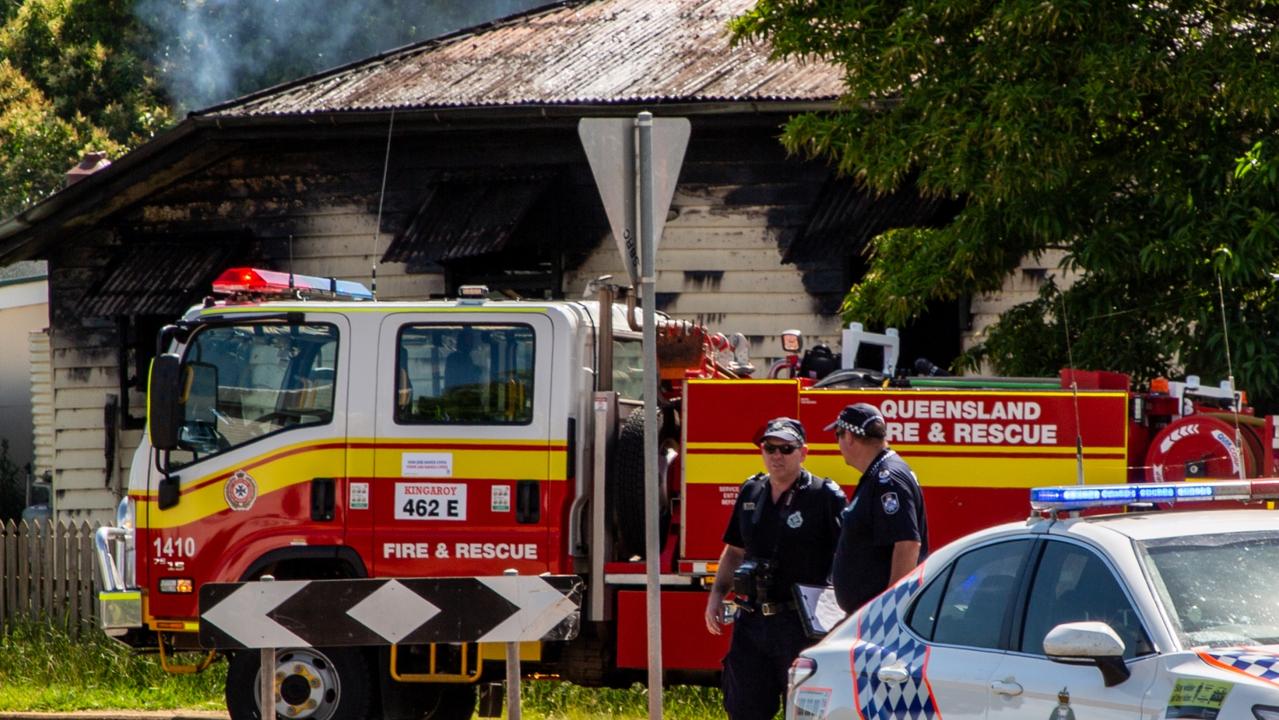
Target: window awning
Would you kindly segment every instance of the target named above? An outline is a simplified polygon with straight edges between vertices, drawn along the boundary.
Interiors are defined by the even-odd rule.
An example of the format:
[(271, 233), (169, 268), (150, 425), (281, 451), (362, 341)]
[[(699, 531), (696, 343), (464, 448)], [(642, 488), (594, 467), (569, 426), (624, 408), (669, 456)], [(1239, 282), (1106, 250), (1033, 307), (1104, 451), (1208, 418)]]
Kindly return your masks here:
[(529, 212), (549, 186), (554, 177), (554, 172), (535, 172), (478, 177), (442, 178), (430, 187), (408, 227), (393, 240), (381, 261), (406, 263), (411, 271), (455, 261), (499, 252), (506, 248)]
[(163, 315), (176, 317), (209, 292), (212, 280), (223, 271), (232, 257), (238, 253), (243, 244), (239, 238), (232, 239), (220, 238), (197, 243), (185, 242), (142, 242), (131, 245), (111, 266), (102, 282), (90, 290), (80, 302), (79, 309), (83, 315), (93, 317), (113, 317), (127, 315)]
[(913, 184), (907, 184), (896, 192), (885, 196), (877, 196), (846, 178), (832, 178), (826, 184), (813, 207), (806, 225), (786, 249), (783, 260), (787, 262), (820, 261), (834, 256), (849, 257), (862, 252), (871, 239), (889, 229), (901, 227), (934, 227), (949, 221), (963, 204), (952, 199), (920, 197)]

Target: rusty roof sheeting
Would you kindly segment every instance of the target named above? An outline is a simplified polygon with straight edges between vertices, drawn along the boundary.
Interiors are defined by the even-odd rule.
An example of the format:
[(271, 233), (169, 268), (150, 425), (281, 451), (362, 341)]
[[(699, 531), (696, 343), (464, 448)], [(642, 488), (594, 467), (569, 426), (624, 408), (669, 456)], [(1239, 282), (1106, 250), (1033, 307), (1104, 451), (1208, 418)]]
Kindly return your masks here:
[(824, 62), (792, 60), (769, 61), (767, 47), (755, 42), (730, 46), (726, 23), (751, 8), (755, 0), (597, 0), (568, 3), (409, 47), (194, 113), (205, 117), (239, 117), (381, 110), (564, 104), (614, 104), (663, 101), (832, 101), (840, 94), (842, 73), (836, 66)]

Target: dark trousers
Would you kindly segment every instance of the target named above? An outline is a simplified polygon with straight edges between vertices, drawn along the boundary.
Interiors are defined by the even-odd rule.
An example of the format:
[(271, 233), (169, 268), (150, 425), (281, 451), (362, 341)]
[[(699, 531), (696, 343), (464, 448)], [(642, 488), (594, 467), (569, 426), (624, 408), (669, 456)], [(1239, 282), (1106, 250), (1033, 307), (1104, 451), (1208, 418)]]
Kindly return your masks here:
[(730, 648), (723, 661), (722, 688), (724, 692), (724, 706), (730, 720), (771, 720), (779, 709), (786, 689), (787, 672), (791, 663), (801, 650), (813, 643), (805, 635), (796, 609), (789, 609), (777, 615), (765, 617), (758, 612), (750, 613), (739, 611), (734, 625)]

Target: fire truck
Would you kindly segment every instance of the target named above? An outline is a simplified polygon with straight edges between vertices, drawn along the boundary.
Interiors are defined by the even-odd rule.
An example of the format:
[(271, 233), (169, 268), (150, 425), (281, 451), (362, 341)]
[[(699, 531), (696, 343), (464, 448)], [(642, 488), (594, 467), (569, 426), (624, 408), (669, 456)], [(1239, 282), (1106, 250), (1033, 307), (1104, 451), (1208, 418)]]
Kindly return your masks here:
[[(485, 578), (513, 570), (524, 576), (571, 575), (581, 579), (580, 623), (568, 641), (521, 644), (522, 671), (588, 685), (624, 684), (643, 679), (647, 663), (644, 559), (642, 354), (637, 314), (604, 285), (592, 301), (494, 300), (466, 289), (454, 301), (382, 302), (357, 283), (237, 267), (220, 276), (209, 299), (161, 332), (148, 392), (148, 435), (136, 454), (116, 524), (98, 532), (101, 623), (108, 634), (140, 651), (155, 652), (170, 672), (196, 672), (222, 656), (229, 662), (226, 700), (233, 719), (258, 717), (259, 652), (200, 644), (200, 591), (213, 583), (381, 578)], [(838, 359), (822, 346), (804, 351), (799, 333), (783, 333), (787, 359), (755, 378), (746, 346), (689, 323), (662, 317), (658, 330), (660, 440), (662, 660), (667, 682), (713, 683), (728, 640), (707, 633), (702, 615), (726, 523), (741, 482), (762, 469), (753, 439), (768, 418), (798, 417), (810, 431), (809, 469), (852, 490), (858, 477), (840, 458), (834, 436), (821, 430), (848, 402), (872, 402), (886, 417), (891, 444), (912, 464), (924, 489), (934, 547), (980, 527), (1023, 517), (1027, 488), (1044, 485), (1177, 481), (1187, 477), (1249, 477), (1272, 473), (1278, 443), (1272, 418), (1254, 418), (1242, 393), (1189, 380), (1134, 392), (1123, 374), (1064, 370), (1058, 379), (907, 376), (896, 373), (899, 337), (849, 326)], [(479, 689), (504, 676), (505, 648), (485, 643), (402, 643), (386, 646), (277, 648), (275, 674), (276, 716), (292, 718), (471, 717)], [(320, 625), (345, 621), (322, 597), (310, 603)], [(478, 613), (485, 604), (462, 593), (453, 604)], [(867, 349), (878, 359), (870, 370), (857, 360)]]

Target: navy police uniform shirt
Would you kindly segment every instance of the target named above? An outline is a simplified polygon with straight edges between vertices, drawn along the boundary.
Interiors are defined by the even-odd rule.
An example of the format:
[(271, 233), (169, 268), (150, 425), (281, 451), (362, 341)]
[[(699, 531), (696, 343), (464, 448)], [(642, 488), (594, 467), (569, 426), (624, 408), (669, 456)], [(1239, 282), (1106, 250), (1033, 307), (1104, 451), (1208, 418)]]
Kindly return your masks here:
[(846, 504), (844, 494), (832, 480), (816, 477), (802, 468), (795, 482), (774, 504), (767, 474), (761, 473), (747, 480), (740, 489), (723, 540), (726, 544), (746, 549), (746, 559), (771, 560), (774, 568), (774, 584), (768, 588), (770, 602), (793, 601), (792, 585), (796, 583), (819, 585), (826, 584), (839, 534), (840, 514)]
[(920, 541), (920, 561), (928, 554), (927, 526), (922, 491), (912, 470), (894, 451), (885, 448), (874, 460), (860, 478), (851, 503), (843, 512), (841, 533), (832, 568), (832, 581), (839, 606), (846, 612), (852, 612), (887, 588), (891, 573), (891, 562), (895, 543), (901, 541)]

